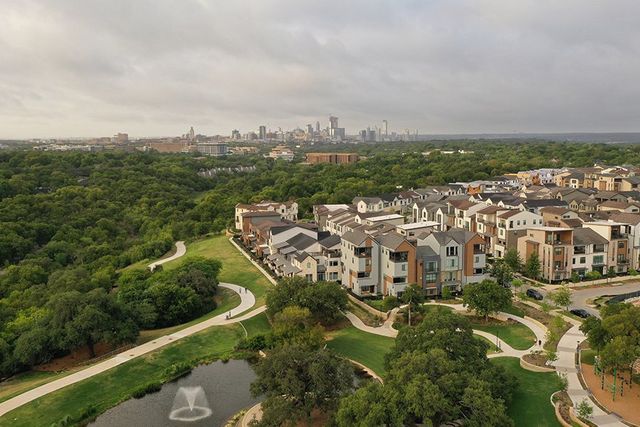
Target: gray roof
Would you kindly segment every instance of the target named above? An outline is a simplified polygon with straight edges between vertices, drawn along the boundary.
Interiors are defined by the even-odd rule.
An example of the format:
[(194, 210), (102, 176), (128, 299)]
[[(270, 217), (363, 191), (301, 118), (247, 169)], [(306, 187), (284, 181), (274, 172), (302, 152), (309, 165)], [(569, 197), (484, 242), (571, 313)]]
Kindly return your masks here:
[(398, 247), (401, 244), (406, 241), (406, 238), (394, 232), (389, 232), (391, 233), (384, 234), (376, 237), (376, 240), (383, 246), (387, 248), (394, 249)]
[(305, 259), (310, 256), (307, 252), (303, 251), (301, 252), (295, 256), (295, 258), (298, 262), (302, 262)]
[(319, 242), (321, 246), (326, 247), (324, 248), (329, 248), (340, 244), (341, 240), (340, 236), (338, 235), (330, 235), (324, 239)]
[(318, 241), (314, 238), (302, 233), (300, 233), (287, 240), (290, 246), (294, 247), (298, 250), (303, 250), (316, 243)]
[(559, 207), (564, 207), (568, 206), (568, 202), (558, 199), (527, 199), (522, 203), (528, 208), (534, 208), (554, 206)]
[(342, 240), (358, 245), (362, 244), (369, 236), (363, 232), (356, 230), (352, 231), (349, 231), (345, 232), (342, 236)]
[(602, 244), (608, 243), (608, 240), (600, 235), (596, 232), (589, 228), (576, 228), (573, 232), (574, 245)]

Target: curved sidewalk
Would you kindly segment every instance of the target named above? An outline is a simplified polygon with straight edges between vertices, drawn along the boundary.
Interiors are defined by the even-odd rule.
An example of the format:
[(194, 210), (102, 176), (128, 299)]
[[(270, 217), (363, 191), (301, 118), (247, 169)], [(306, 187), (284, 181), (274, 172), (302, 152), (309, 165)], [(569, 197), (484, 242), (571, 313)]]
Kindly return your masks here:
[(578, 325), (573, 325), (561, 338), (558, 344), (557, 351), (558, 358), (554, 363), (558, 374), (565, 374), (567, 379), (568, 385), (567, 392), (575, 407), (583, 400), (586, 399), (590, 402), (593, 408), (593, 417), (589, 420), (599, 426), (616, 426), (623, 427), (627, 425), (622, 423), (616, 416), (606, 413), (591, 400), (589, 391), (583, 388), (578, 376), (579, 368), (576, 364), (576, 357), (578, 344), (585, 340), (586, 336), (580, 330)]
[(186, 247), (184, 241), (177, 241), (175, 244), (176, 248), (176, 252), (171, 256), (154, 262), (149, 264), (148, 268), (152, 271), (158, 266), (174, 260), (180, 258), (186, 254)]
[[(487, 339), (498, 346), (502, 352), (488, 355), (489, 358), (500, 357), (516, 357), (520, 358), (535, 348), (542, 348), (538, 345), (538, 341), (544, 342), (546, 331), (539, 326), (536, 322), (507, 313), (501, 312), (497, 315), (502, 318), (516, 321), (523, 324), (533, 331), (536, 337), (536, 342), (529, 348), (525, 350), (519, 350), (515, 349), (498, 337), (490, 333), (474, 329), (473, 333)], [(392, 313), (382, 326), (376, 327), (368, 326), (358, 317), (354, 314), (348, 311), (344, 313), (353, 326), (364, 332), (393, 338), (397, 337), (398, 331), (392, 327), (393, 322), (397, 313), (398, 309), (394, 309)], [(428, 305), (440, 305), (449, 307), (457, 311), (466, 311), (462, 304), (454, 304), (424, 303)]]
[(0, 403), (0, 417), (5, 414), (25, 404), (48, 394), (106, 371), (133, 359), (163, 347), (182, 338), (189, 336), (213, 326), (226, 325), (239, 322), (262, 312), (267, 307), (261, 307), (237, 318), (227, 318), (239, 315), (255, 305), (255, 296), (249, 290), (237, 285), (226, 283), (219, 283), (220, 287), (232, 290), (240, 295), (241, 303), (230, 311), (203, 321), (169, 335), (163, 336), (118, 354), (111, 358), (59, 379), (40, 386)]

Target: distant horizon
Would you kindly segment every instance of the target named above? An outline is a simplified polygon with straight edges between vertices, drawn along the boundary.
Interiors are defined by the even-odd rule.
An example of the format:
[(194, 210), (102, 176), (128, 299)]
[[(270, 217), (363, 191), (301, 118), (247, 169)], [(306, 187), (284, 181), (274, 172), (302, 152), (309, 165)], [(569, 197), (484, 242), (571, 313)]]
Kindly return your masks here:
[[(636, 136), (639, 143), (640, 141), (640, 131), (598, 131), (594, 132), (584, 131), (572, 131), (570, 132), (499, 132), (443, 133), (417, 133), (418, 138), (445, 138), (474, 137), (470, 139), (491, 138), (526, 138), (540, 136), (618, 136)], [(0, 138), (0, 141), (16, 141), (47, 140), (87, 140), (114, 136), (117, 132), (110, 135), (76, 136), (56, 136), (17, 138)], [(150, 139), (173, 138), (179, 137), (183, 134), (167, 135), (136, 135), (128, 134), (130, 139)], [(196, 133), (209, 137), (214, 136), (231, 136), (230, 131), (228, 134), (216, 133), (200, 133), (196, 131)], [(347, 137), (357, 137), (357, 134), (347, 132)], [(257, 127), (256, 130), (241, 131), (242, 134), (252, 131), (257, 131)], [(416, 133), (410, 133), (411, 137), (415, 137)], [(399, 136), (405, 134), (396, 132)], [(119, 131), (123, 133), (128, 133), (125, 131)]]

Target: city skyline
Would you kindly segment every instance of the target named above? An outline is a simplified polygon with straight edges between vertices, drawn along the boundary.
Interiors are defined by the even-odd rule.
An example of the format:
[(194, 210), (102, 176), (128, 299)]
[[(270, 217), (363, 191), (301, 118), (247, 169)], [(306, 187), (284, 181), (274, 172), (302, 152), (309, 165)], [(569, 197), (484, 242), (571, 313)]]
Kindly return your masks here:
[(308, 3), (287, 0), (216, 4), (206, 0), (181, 2), (157, 1), (91, 3), (63, 0), (52, 3), (33, 0), (20, 0), (3, 5), (0, 27), (3, 60), (0, 67), (0, 138), (89, 137), (127, 131), (132, 137), (174, 135), (188, 123), (206, 134), (226, 134), (232, 129), (252, 130), (261, 124), (274, 128), (293, 129), (336, 114), (350, 135), (386, 119), (398, 133), (417, 129), (426, 134), (455, 133), (636, 132), (640, 107), (639, 63), (640, 33), (634, 18), (640, 14), (640, 3), (621, 0), (585, 3), (575, 0), (563, 2), (525, 1), (514, 3), (494, 0), (472, 1)]

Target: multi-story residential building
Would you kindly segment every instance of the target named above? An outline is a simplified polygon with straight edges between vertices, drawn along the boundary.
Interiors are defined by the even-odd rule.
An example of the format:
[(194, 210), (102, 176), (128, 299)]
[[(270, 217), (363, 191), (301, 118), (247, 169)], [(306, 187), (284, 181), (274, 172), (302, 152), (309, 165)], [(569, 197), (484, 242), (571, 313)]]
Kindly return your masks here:
[(356, 208), (358, 212), (362, 213), (375, 212), (379, 212), (384, 210), (384, 201), (379, 197), (360, 197), (358, 196), (353, 199), (352, 203)]
[(542, 278), (547, 281), (554, 282), (570, 279), (573, 253), (573, 229), (569, 228), (540, 226), (540, 227), (529, 227), (524, 234), (518, 238), (517, 243), (518, 252), (524, 260), (528, 260), (533, 253), (537, 253), (540, 261), (541, 271)]
[(556, 227), (570, 227), (575, 228), (581, 226), (582, 222), (577, 212), (565, 208), (555, 207), (549, 207), (541, 209), (541, 214), (543, 218), (544, 225)]
[(577, 228), (573, 230), (573, 252), (571, 268), (571, 272), (577, 274), (582, 277), (587, 273), (591, 271), (596, 271), (602, 274), (606, 274), (606, 264), (608, 253), (608, 240), (589, 228)]
[(493, 252), (494, 256), (499, 258), (503, 257), (509, 248), (515, 248), (517, 245), (517, 233), (513, 232), (520, 230), (525, 230), (529, 228), (543, 225), (543, 217), (532, 212), (517, 210), (509, 210), (499, 213), (496, 217), (496, 226), (497, 232), (493, 247)]
[(453, 217), (453, 221), (452, 228), (458, 228), (470, 231), (475, 230), (475, 213), (485, 207), (486, 205), (466, 200), (450, 200), (447, 202), (448, 206), (448, 214)]
[(384, 234), (375, 237), (375, 241), (380, 253), (379, 279), (381, 291), (384, 295), (391, 295), (398, 296), (402, 294), (408, 284), (417, 282), (416, 269), (416, 247), (401, 235), (392, 232)]
[(379, 281), (379, 277), (380, 255), (377, 244), (372, 236), (359, 231), (349, 231), (342, 235), (341, 246), (342, 278), (342, 284), (356, 294), (362, 296), (381, 294), (382, 290)]
[(624, 213), (611, 213), (610, 220), (628, 225), (629, 237), (629, 244), (631, 267), (637, 271), (640, 270), (640, 214)]
[(440, 295), (443, 287), (448, 287), (451, 291), (458, 292), (467, 284), (479, 282), (489, 277), (486, 271), (486, 251), (484, 238), (476, 233), (459, 229), (453, 229), (446, 231), (429, 233), (418, 238), (417, 246), (418, 279), (429, 296)]
[(313, 211), (314, 219), (320, 230), (325, 230), (327, 220), (330, 216), (335, 214), (339, 212), (344, 212), (349, 210), (350, 206), (346, 204), (326, 204), (322, 205), (313, 205)]
[(585, 222), (583, 226), (591, 229), (603, 237), (608, 240), (607, 270), (611, 268), (617, 273), (620, 274), (626, 273), (629, 267), (631, 252), (629, 242), (629, 235), (630, 225), (612, 221), (597, 221), (595, 222)]
[(312, 164), (326, 163), (341, 164), (347, 164), (356, 163), (359, 159), (359, 155), (355, 153), (306, 153), (306, 162)]
[(263, 201), (256, 204), (244, 204), (240, 203), (235, 206), (235, 225), (236, 229), (241, 230), (242, 228), (242, 219), (244, 214), (248, 212), (277, 212), (283, 220), (292, 221), (296, 221), (298, 218), (298, 204), (294, 201), (283, 202)]
[(625, 201), (618, 201), (610, 200), (601, 203), (597, 206), (599, 211), (618, 211), (628, 213), (640, 213), (640, 205), (637, 203), (629, 203)]

